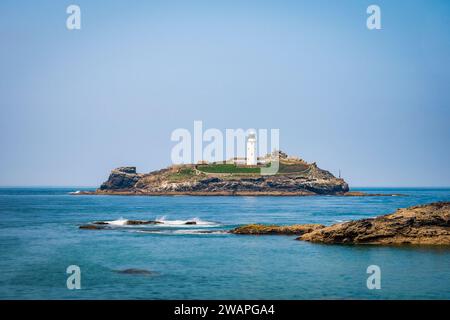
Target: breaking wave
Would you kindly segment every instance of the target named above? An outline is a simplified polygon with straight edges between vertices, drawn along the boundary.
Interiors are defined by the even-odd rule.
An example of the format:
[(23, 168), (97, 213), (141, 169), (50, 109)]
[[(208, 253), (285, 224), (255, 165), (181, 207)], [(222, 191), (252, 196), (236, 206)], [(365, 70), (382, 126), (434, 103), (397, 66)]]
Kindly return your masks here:
[(126, 224), (128, 221), (128, 219), (121, 218), (116, 220), (111, 221), (107, 221), (105, 222), (111, 225), (121, 226), (126, 225)]
[[(167, 220), (165, 216), (163, 216), (156, 219), (155, 222), (160, 222), (153, 226), (164, 227), (164, 226), (171, 227), (213, 227), (221, 225), (217, 222), (205, 221), (198, 218), (194, 218), (186, 220)], [(121, 217), (120, 219), (109, 221), (105, 221), (107, 224), (115, 226), (125, 226), (129, 220)]]
[(211, 227), (218, 226), (219, 224), (215, 222), (207, 221), (202, 220), (198, 218), (194, 218), (186, 220), (167, 220), (165, 216), (164, 216), (157, 218), (156, 221), (162, 222), (162, 225), (171, 226), (175, 226), (179, 227), (182, 226)]

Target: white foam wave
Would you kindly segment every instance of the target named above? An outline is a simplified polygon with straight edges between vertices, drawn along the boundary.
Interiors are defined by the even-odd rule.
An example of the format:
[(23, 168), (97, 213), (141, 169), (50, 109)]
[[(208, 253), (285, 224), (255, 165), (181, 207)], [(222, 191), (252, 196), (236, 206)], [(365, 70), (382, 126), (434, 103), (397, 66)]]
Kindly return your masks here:
[(128, 220), (128, 219), (121, 218), (116, 220), (110, 221), (105, 221), (109, 224), (112, 225), (121, 226), (126, 225), (126, 224)]
[[(165, 216), (163, 216), (156, 219), (156, 221), (161, 223), (150, 226), (167, 227), (212, 227), (219, 226), (217, 222), (204, 221), (198, 218), (194, 218), (186, 220), (167, 220)], [(117, 226), (125, 226), (129, 220), (121, 217), (120, 219), (109, 221), (105, 221), (107, 224)]]
[(163, 216), (156, 219), (157, 221), (162, 222), (162, 225), (167, 226), (174, 226), (181, 227), (179, 226), (188, 227), (193, 227), (191, 226), (200, 227), (209, 227), (218, 226), (219, 224), (215, 222), (208, 221), (204, 221), (198, 218), (194, 218), (186, 220), (167, 220), (165, 216)]

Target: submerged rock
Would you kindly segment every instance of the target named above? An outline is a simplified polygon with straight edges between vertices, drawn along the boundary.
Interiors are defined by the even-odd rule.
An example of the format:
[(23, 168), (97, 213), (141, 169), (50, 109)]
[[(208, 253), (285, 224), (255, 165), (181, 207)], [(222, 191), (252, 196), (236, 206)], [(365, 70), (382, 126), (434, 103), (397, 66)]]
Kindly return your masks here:
[(287, 226), (267, 225), (255, 224), (251, 224), (238, 227), (229, 232), (234, 234), (255, 235), (302, 235), (309, 232), (320, 229), (326, 227), (319, 224), (302, 224)]
[(116, 270), (117, 273), (123, 274), (138, 275), (142, 275), (146, 276), (155, 275), (156, 273), (149, 270), (144, 269), (130, 268), (128, 269), (120, 270)]
[(398, 209), (395, 213), (376, 217), (378, 218), (365, 219), (337, 224), (327, 227), (303, 235), (297, 239), (313, 242), (332, 244), (407, 244), (430, 245), (450, 245), (450, 202), (437, 202), (437, 203), (415, 206), (403, 209)]
[(79, 226), (79, 229), (96, 230), (100, 230), (105, 229), (105, 226), (103, 226), (96, 224), (90, 224), (86, 225), (83, 225)]

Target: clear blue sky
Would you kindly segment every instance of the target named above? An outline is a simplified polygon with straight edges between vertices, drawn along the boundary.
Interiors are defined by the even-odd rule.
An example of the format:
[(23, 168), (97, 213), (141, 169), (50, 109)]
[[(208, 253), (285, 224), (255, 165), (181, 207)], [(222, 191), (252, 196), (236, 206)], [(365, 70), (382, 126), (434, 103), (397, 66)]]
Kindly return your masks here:
[[(351, 186), (450, 186), (450, 1), (244, 1), (84, 1), (19, 1), (1, 0), (0, 6), (0, 185), (65, 185), (98, 186), (113, 167), (135, 164), (142, 173), (170, 164), (171, 132), (180, 127), (191, 129), (195, 120), (203, 120), (206, 128), (280, 128), (281, 149), (290, 154), (297, 155), (337, 174), (339, 168)], [(82, 30), (69, 32), (66, 28), (66, 6), (78, 3), (82, 12)], [(366, 27), (366, 7), (378, 3), (382, 12), (382, 31), (369, 31)]]

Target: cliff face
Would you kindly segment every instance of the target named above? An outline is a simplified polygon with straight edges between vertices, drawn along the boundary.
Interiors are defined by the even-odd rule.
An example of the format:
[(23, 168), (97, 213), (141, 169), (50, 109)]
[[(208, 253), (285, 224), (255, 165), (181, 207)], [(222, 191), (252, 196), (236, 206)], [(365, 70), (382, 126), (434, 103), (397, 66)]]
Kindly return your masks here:
[(349, 190), (347, 183), (342, 179), (336, 178), (329, 172), (318, 168), (315, 163), (309, 164), (301, 160), (282, 160), (280, 164), (280, 171), (277, 175), (268, 176), (252, 173), (243, 173), (238, 169), (234, 172), (209, 172), (201, 171), (217, 167), (188, 165), (174, 166), (147, 174), (138, 174), (135, 167), (123, 167), (112, 170), (108, 180), (102, 184), (96, 193), (105, 194), (178, 194), (201, 195), (303, 195), (326, 194), (343, 194)]
[(121, 168), (113, 169), (107, 181), (100, 186), (100, 190), (115, 190), (132, 189), (139, 180), (142, 175), (136, 173), (136, 167), (119, 167)]

